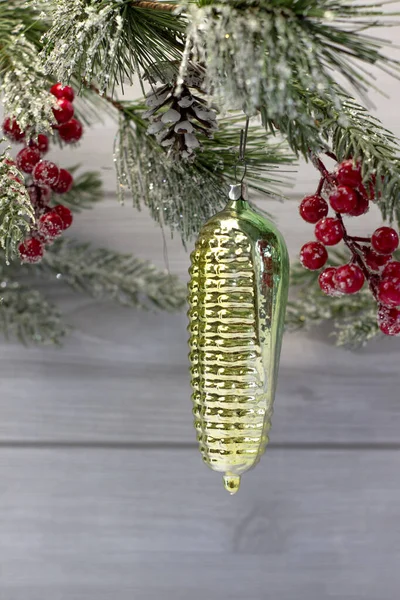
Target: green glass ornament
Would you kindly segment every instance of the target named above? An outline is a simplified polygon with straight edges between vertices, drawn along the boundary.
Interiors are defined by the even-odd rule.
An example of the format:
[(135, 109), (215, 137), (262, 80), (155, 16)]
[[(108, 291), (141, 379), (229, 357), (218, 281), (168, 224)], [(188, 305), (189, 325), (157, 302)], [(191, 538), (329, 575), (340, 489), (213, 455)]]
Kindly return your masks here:
[(223, 473), (224, 487), (233, 495), (239, 488), (241, 475), (257, 464), (267, 445), (277, 381), (289, 278), (289, 260), (285, 242), (273, 224), (257, 213), (243, 197), (242, 184), (231, 186), (227, 206), (207, 222), (201, 230), (191, 257), (189, 292), (189, 317), (191, 378), (194, 420), (202, 458), (212, 469)]

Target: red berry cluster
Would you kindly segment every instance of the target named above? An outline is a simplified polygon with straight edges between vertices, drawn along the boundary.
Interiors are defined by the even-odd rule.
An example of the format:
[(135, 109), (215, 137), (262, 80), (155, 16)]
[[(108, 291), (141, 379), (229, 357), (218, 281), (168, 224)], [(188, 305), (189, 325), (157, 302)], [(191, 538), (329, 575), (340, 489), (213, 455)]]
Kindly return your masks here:
[[(360, 163), (356, 163), (351, 159), (340, 162), (334, 173), (330, 173), (320, 159), (316, 157), (314, 161), (322, 176), (315, 194), (304, 198), (300, 205), (299, 211), (302, 218), (309, 223), (315, 224), (315, 236), (317, 240), (304, 244), (300, 252), (300, 260), (304, 267), (311, 270), (320, 270), (326, 263), (329, 257), (325, 246), (333, 246), (343, 240), (353, 256), (348, 264), (337, 267), (327, 267), (319, 274), (319, 284), (322, 291), (328, 295), (354, 294), (360, 291), (366, 280), (378, 306), (378, 326), (385, 335), (400, 335), (400, 262), (391, 259), (399, 244), (399, 236), (393, 228), (384, 226), (377, 229), (372, 236), (363, 238), (349, 235), (343, 221), (343, 215), (352, 216), (360, 216), (368, 211), (370, 201), (374, 199), (375, 181), (371, 180), (366, 187), (363, 183)], [(335, 217), (329, 217), (329, 204), (335, 213)], [(322, 197), (323, 192), (327, 194), (329, 203)]]
[[(73, 187), (73, 177), (70, 172), (43, 158), (49, 148), (49, 139), (46, 135), (40, 134), (35, 138), (29, 138), (28, 132), (22, 132), (15, 119), (8, 117), (3, 121), (3, 132), (11, 140), (16, 143), (25, 141), (25, 147), (18, 152), (14, 164), (27, 176), (25, 184), (35, 211), (36, 223), (31, 233), (31, 237), (25, 239), (19, 246), (19, 253), (22, 261), (28, 263), (35, 263), (40, 261), (43, 256), (46, 244), (50, 244), (68, 228), (72, 223), (73, 218), (70, 210), (61, 204), (50, 206), (52, 193), (61, 194), (68, 192)], [(83, 132), (83, 128), (80, 122), (73, 118), (74, 112), (73, 102), (75, 93), (71, 87), (58, 83), (53, 85), (50, 91), (57, 99), (58, 108), (52, 109), (57, 123), (54, 127), (62, 141), (66, 143), (73, 143), (79, 141)]]

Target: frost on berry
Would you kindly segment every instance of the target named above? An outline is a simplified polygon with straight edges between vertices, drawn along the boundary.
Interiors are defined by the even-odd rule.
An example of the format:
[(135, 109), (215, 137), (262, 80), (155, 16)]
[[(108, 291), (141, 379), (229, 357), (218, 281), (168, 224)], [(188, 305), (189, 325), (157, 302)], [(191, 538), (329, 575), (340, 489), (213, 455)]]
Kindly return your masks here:
[(340, 296), (342, 293), (337, 289), (334, 281), (334, 277), (336, 272), (336, 267), (328, 267), (322, 271), (319, 276), (318, 281), (320, 288), (326, 295), (333, 296)]
[(391, 255), (383, 255), (376, 252), (371, 248), (364, 249), (364, 254), (366, 265), (373, 271), (380, 271), (386, 264), (391, 259)]
[(321, 218), (325, 217), (328, 213), (329, 209), (328, 203), (319, 195), (316, 194), (311, 196), (306, 196), (302, 201), (299, 207), (299, 211), (300, 215), (306, 222), (314, 224), (318, 222)]
[(75, 96), (73, 88), (69, 86), (68, 85), (64, 86), (60, 82), (53, 85), (50, 90), (50, 93), (59, 99), (63, 98), (71, 102), (73, 102)]
[(59, 170), (57, 166), (53, 163), (46, 160), (42, 160), (37, 163), (32, 173), (34, 182), (38, 185), (45, 185), (50, 187), (56, 184), (58, 180), (59, 176)]
[(317, 270), (324, 266), (327, 260), (328, 256), (326, 249), (322, 243), (318, 242), (309, 242), (304, 244), (300, 252), (300, 261), (304, 267), (310, 270)]
[(357, 193), (357, 203), (354, 209), (353, 209), (347, 213), (350, 216), (354, 217), (361, 216), (367, 213), (369, 209), (369, 201), (367, 197), (359, 193)]
[(31, 139), (28, 144), (30, 148), (34, 148), (40, 152), (40, 154), (46, 154), (49, 148), (49, 140), (48, 136), (41, 134), (39, 134), (36, 139)]
[(335, 245), (340, 242), (343, 238), (344, 230), (343, 232), (343, 227), (339, 219), (331, 218), (333, 217), (325, 217), (316, 224), (315, 231), (315, 235), (317, 239), (325, 245), (330, 246)]
[(66, 193), (71, 190), (74, 181), (72, 176), (70, 172), (65, 169), (61, 168), (59, 171), (59, 176), (57, 182), (51, 186), (53, 191), (58, 194), (62, 194)]
[(64, 98), (57, 99), (57, 108), (53, 109), (54, 116), (59, 124), (63, 124), (71, 120), (74, 114), (74, 110), (73, 106), (71, 102)]
[(382, 278), (400, 278), (400, 262), (398, 261), (390, 261), (385, 267), (382, 273)]
[(73, 118), (71, 120), (57, 127), (58, 133), (61, 139), (66, 143), (74, 143), (78, 142), (81, 138), (83, 133), (83, 126), (77, 119)]
[(375, 251), (381, 254), (392, 254), (397, 248), (399, 244), (399, 237), (397, 233), (393, 228), (384, 226), (377, 229), (373, 234), (371, 239), (371, 243)]
[(354, 188), (358, 187), (362, 184), (361, 165), (359, 162), (354, 162), (352, 158), (341, 162), (337, 167), (336, 174), (339, 185), (348, 186)]
[(336, 289), (346, 294), (354, 294), (362, 289), (365, 279), (363, 272), (359, 266), (354, 264), (347, 264), (337, 268), (333, 277)]
[(383, 305), (391, 307), (395, 307), (400, 306), (400, 277), (386, 277), (381, 280), (378, 286), (378, 296), (379, 300)]
[(21, 129), (18, 124), (16, 120), (9, 117), (6, 117), (3, 123), (2, 127), (4, 135), (12, 141), (19, 142), (23, 140), (25, 136), (25, 134)]
[(71, 210), (67, 207), (63, 205), (58, 205), (53, 208), (53, 212), (57, 213), (60, 217), (62, 221), (63, 227), (64, 230), (70, 227), (73, 221), (73, 216)]
[(400, 335), (400, 310), (396, 308), (391, 308), (380, 305), (378, 311), (377, 316), (377, 320), (379, 328), (385, 335), (392, 336)]
[(16, 157), (16, 163), (20, 170), (26, 173), (31, 174), (35, 166), (40, 160), (40, 155), (39, 151), (33, 148), (26, 147), (21, 150), (18, 153)]
[(60, 216), (54, 211), (50, 211), (42, 216), (39, 220), (39, 231), (46, 241), (51, 242), (61, 234), (64, 228), (62, 220)]
[(34, 238), (27, 238), (20, 244), (18, 248), (20, 257), (22, 262), (27, 263), (34, 264), (41, 261), (44, 253), (44, 247), (42, 243), (38, 239)]
[(339, 186), (332, 193), (329, 197), (330, 204), (334, 211), (340, 213), (349, 213), (357, 208), (358, 198), (357, 192), (353, 189), (349, 187), (345, 186)]

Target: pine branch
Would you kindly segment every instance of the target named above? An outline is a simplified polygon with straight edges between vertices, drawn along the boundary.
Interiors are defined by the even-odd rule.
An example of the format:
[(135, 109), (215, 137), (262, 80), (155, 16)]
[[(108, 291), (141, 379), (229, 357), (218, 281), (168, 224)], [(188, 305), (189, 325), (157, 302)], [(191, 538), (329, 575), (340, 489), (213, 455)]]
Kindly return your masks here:
[[(129, 103), (122, 103), (123, 112), (121, 116), (118, 136), (115, 147), (115, 161), (117, 172), (118, 186), (117, 191), (120, 201), (124, 202), (127, 192), (131, 193), (135, 207), (139, 209), (143, 205), (148, 207), (151, 215), (155, 221), (179, 233), (184, 243), (196, 235), (204, 222), (221, 209), (226, 202), (228, 184), (234, 181), (234, 166), (237, 160), (237, 145), (239, 137), (239, 117), (235, 115), (221, 122), (214, 138), (214, 143), (206, 138), (202, 139), (204, 151), (197, 154), (194, 162), (176, 161), (169, 159), (164, 149), (152, 138), (146, 134), (146, 123), (141, 116), (143, 107)], [(292, 159), (285, 154), (283, 144), (271, 143), (260, 126), (252, 126), (249, 133), (249, 143), (246, 155), (249, 187), (274, 194), (278, 179), (275, 174), (276, 165), (291, 163)], [(269, 171), (275, 173), (271, 177)]]
[(52, 132), (52, 126), (55, 122), (52, 109), (55, 105), (55, 99), (46, 88), (47, 79), (37, 55), (37, 48), (21, 33), (9, 37), (2, 47), (2, 61), (0, 74), (1, 82), (0, 89), (3, 95), (4, 114), (13, 116), (24, 131), (29, 127), (32, 133), (36, 131)]
[(22, 343), (26, 345), (33, 344), (60, 344), (69, 329), (63, 323), (60, 313), (55, 306), (50, 303), (36, 290), (9, 279), (2, 272), (0, 286), (0, 332), (8, 339), (15, 337)]
[(400, 144), (394, 135), (375, 117), (370, 115), (367, 110), (354, 99), (341, 95), (341, 108), (337, 108), (331, 100), (296, 86), (298, 97), (303, 106), (301, 115), (308, 115), (309, 120), (300, 118), (295, 123), (285, 117), (269, 122), (264, 113), (264, 124), (269, 129), (278, 128), (296, 154), (302, 154), (308, 161), (311, 151), (331, 150), (337, 157), (339, 161), (350, 157), (361, 160), (364, 182), (374, 182), (376, 200), (384, 219), (391, 221), (395, 219), (400, 225)]
[(330, 0), (314, 0), (307, 2), (300, 0), (219, 1), (213, 2), (206, 1), (189, 5), (187, 41), (181, 74), (185, 74), (186, 61), (195, 61), (207, 65), (208, 88), (221, 98), (229, 109), (243, 106), (248, 114), (252, 114), (261, 107), (267, 120), (288, 117), (296, 128), (296, 121), (306, 117), (293, 84), (296, 81), (300, 88), (330, 99), (339, 110), (341, 103), (334, 84), (339, 74), (352, 89), (363, 95), (370, 87), (372, 77), (364, 71), (362, 64), (379, 66), (394, 75), (398, 74), (398, 63), (386, 56), (381, 49), (388, 43), (365, 33), (369, 28), (393, 25), (392, 15), (384, 14), (383, 4), (361, 5)]
[(26, 235), (30, 231), (30, 226), (34, 219), (34, 214), (30, 200), (25, 186), (23, 183), (23, 176), (14, 165), (9, 155), (4, 151), (0, 156), (0, 245), (5, 253), (5, 260), (8, 261), (16, 253), (18, 244)]
[(54, 205), (59, 204), (60, 200), (63, 205), (68, 207), (74, 212), (80, 212), (84, 209), (89, 209), (99, 202), (103, 199), (102, 181), (98, 172), (94, 171), (88, 171), (76, 176), (75, 175), (80, 166), (68, 167), (68, 171), (74, 174), (74, 185), (70, 191), (62, 195), (62, 198), (56, 196), (53, 200)]
[(156, 10), (170, 12), (176, 11), (179, 6), (178, 4), (174, 4), (165, 2), (154, 2), (147, 0), (134, 0), (130, 2), (133, 7), (140, 8), (148, 10)]
[(50, 9), (49, 16), (53, 25), (44, 37), (44, 45), (43, 58), (46, 71), (64, 82), (69, 81), (73, 75), (86, 80), (96, 80), (101, 90), (114, 89), (115, 85), (131, 82), (135, 72), (141, 77), (155, 64), (165, 61), (175, 61), (180, 59), (183, 48), (183, 39), (185, 28), (185, 18), (166, 10), (154, 10), (152, 4), (113, 0), (58, 0)]
[(104, 300), (112, 300), (126, 306), (150, 307), (171, 311), (179, 310), (184, 304), (186, 297), (186, 288), (177, 277), (162, 271), (147, 261), (107, 249), (94, 249), (88, 244), (80, 244), (66, 238), (57, 241), (36, 268), (38, 272), (44, 274), (57, 274), (58, 278), (77, 291), (84, 292), (90, 296)]

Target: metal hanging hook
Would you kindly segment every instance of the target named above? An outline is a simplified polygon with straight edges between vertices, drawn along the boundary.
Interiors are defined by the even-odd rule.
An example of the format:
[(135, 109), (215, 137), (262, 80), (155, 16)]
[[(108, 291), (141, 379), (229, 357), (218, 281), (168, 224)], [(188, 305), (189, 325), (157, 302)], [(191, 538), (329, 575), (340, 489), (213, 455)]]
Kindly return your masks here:
[(247, 170), (247, 166), (245, 158), (245, 154), (247, 142), (248, 133), (249, 125), (249, 117), (246, 117), (245, 127), (241, 130), (240, 134), (240, 138), (239, 151), (238, 158), (235, 164), (235, 182), (238, 183), (237, 176), (237, 168), (240, 163), (243, 164), (244, 169), (243, 174), (240, 180), (240, 183), (243, 183)]

